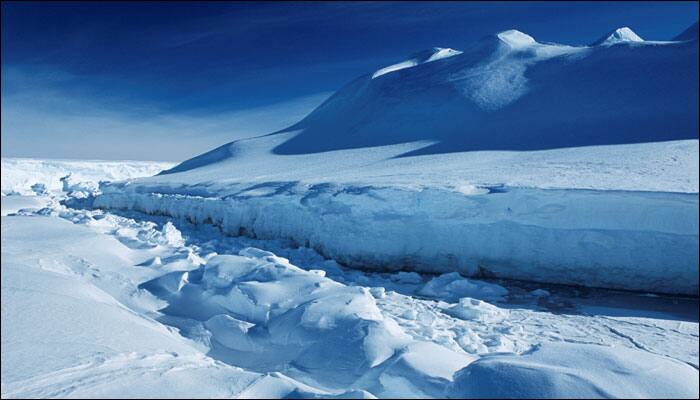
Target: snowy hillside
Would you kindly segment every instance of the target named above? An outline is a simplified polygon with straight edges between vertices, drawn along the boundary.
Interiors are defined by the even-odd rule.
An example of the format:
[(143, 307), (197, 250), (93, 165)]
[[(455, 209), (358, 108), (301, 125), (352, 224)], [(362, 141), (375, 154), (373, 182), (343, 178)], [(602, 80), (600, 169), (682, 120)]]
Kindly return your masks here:
[(644, 41), (626, 27), (608, 33), (592, 46), (576, 47), (538, 42), (529, 35), (513, 30), (493, 35), (463, 50), (436, 48), (356, 79), (295, 125), (275, 134), (233, 142), (187, 161), (155, 177), (102, 185), (95, 207), (129, 209), (184, 218), (199, 223), (213, 223), (226, 233), (268, 239), (290, 239), (352, 267), (433, 272), (457, 271), (467, 276), (491, 276), (545, 282), (698, 295), (698, 40), (691, 32), (672, 42)]
[(529, 35), (513, 30), (487, 37), (463, 51), (435, 50), (436, 61), (422, 56), (359, 78), (340, 90), (303, 120), (284, 131), (300, 131), (296, 136), (273, 148), (276, 154), (300, 154), (428, 140), (437, 142), (407, 154), (428, 154), (480, 150), (533, 150), (594, 145), (649, 142), (697, 138), (698, 126), (698, 40), (677, 42), (645, 42), (628, 28), (621, 28), (606, 35), (592, 46), (582, 47), (539, 43)]

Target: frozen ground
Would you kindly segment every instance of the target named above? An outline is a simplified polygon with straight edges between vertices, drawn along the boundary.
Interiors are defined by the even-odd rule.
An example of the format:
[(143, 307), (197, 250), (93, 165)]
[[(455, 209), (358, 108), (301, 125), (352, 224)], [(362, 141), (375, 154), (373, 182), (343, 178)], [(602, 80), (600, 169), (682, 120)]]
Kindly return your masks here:
[[(52, 191), (42, 196), (2, 196), (2, 398), (29, 397), (149, 396), (168, 397), (505, 397), (698, 397), (698, 298), (682, 297), (499, 280), (473, 280), (452, 272), (440, 275), (348, 269), (290, 240), (265, 240), (222, 235), (215, 226), (135, 212), (69, 208), (59, 203), (67, 193)], [(82, 192), (71, 186), (74, 200), (68, 204), (85, 204)]]

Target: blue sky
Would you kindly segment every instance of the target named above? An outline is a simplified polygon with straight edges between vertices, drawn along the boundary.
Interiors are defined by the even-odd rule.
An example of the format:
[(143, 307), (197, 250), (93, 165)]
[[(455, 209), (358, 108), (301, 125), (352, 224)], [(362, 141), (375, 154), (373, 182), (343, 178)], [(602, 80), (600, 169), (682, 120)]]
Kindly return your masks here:
[(268, 133), (296, 122), (334, 91), (356, 77), (401, 60), (408, 55), (433, 46), (462, 48), (486, 35), (515, 27), (542, 41), (576, 44), (589, 44), (610, 30), (627, 25), (645, 39), (668, 40), (698, 20), (698, 2), (591, 2), (561, 3), (549, 2), (441, 3), (329, 2), (241, 3), (215, 2), (31, 3), (2, 1), (2, 156), (73, 158), (181, 160), (237, 138)]

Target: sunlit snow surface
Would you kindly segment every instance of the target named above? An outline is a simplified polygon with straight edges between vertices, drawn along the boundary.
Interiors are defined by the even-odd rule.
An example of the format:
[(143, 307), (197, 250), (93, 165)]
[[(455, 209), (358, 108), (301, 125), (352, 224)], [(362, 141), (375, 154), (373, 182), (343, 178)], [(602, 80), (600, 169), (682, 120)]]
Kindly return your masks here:
[[(69, 208), (59, 203), (67, 193), (51, 189), (39, 196), (2, 196), (2, 397), (299, 397), (590, 397), (698, 397), (698, 299), (507, 281), (467, 279), (457, 273), (424, 275), (413, 272), (381, 273), (348, 269), (290, 240), (265, 240), (225, 236), (215, 227), (133, 212)], [(95, 189), (95, 183), (61, 185), (71, 192), (73, 206), (84, 204), (83, 192)], [(266, 187), (250, 189), (249, 196), (266, 196)], [(36, 177), (43, 177), (42, 169), (26, 170)], [(13, 170), (3, 168), (3, 178)]]

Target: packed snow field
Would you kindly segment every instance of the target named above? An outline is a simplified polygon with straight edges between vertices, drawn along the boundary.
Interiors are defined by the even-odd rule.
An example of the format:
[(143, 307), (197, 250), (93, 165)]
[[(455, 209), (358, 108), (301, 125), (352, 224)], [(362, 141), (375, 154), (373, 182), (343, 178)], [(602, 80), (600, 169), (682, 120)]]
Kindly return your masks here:
[(265, 240), (223, 235), (216, 226), (131, 211), (108, 211), (67, 207), (85, 205), (86, 192), (94, 189), (95, 183), (70, 184), (62, 182), (61, 189), (25, 196), (2, 196), (2, 398), (29, 397), (153, 396), (164, 397), (515, 397), (698, 397), (698, 299), (508, 281), (468, 279), (454, 272), (426, 276), (413, 272), (374, 272), (348, 268), (290, 240)]

